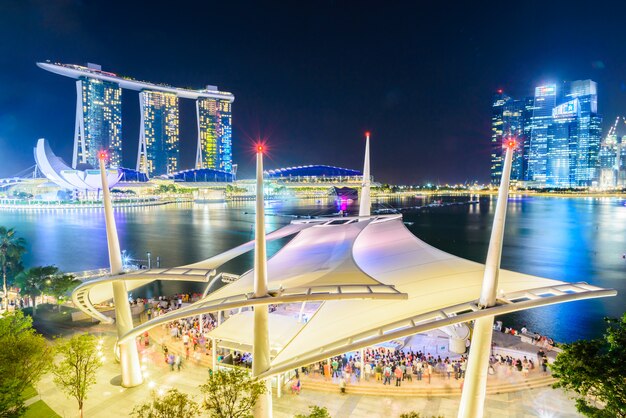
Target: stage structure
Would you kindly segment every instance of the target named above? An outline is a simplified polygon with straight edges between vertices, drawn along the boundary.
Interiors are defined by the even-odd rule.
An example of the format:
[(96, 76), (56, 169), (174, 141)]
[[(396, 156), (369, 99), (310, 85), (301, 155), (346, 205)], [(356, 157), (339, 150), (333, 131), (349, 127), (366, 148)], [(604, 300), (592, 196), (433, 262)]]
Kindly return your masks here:
[[(224, 311), (232, 315), (207, 335), (221, 345), (252, 351), (265, 346), (263, 318), (251, 319), (250, 313), (265, 312), (268, 304), (322, 302), (307, 323), (273, 313), (267, 314), (270, 361), (263, 359), (255, 366), (254, 375), (262, 379), (278, 376), (298, 367), (396, 339), (431, 330), (537, 307), (584, 299), (614, 296), (618, 292), (581, 282), (570, 283), (499, 269), (490, 294), (497, 296), (485, 303), (481, 297), (481, 289), (485, 289), (486, 266), (439, 250), (418, 239), (405, 226), (400, 215), (371, 216), (362, 209), (363, 216), (298, 220), (265, 236), (267, 242), (290, 236), (294, 237), (266, 263), (267, 274), (256, 272), (264, 267), (262, 262), (255, 262), (255, 269), (219, 289), (209, 293), (211, 283), (226, 272), (217, 272), (227, 261), (256, 248), (261, 232), (261, 219), (257, 218), (257, 236), (251, 241), (200, 262), (170, 269), (152, 269), (98, 279), (82, 283), (73, 294), (79, 308), (93, 317), (99, 317), (92, 305), (113, 298), (111, 282), (124, 281), (130, 290), (155, 280), (190, 280), (207, 282), (207, 290), (199, 301), (151, 320), (133, 329), (118, 340), (120, 344), (133, 342), (142, 333), (170, 321), (212, 313), (221, 318)], [(263, 274), (267, 279), (267, 290), (258, 285)], [(495, 259), (490, 252), (489, 263)], [(493, 236), (501, 236), (501, 232), (494, 232)]]

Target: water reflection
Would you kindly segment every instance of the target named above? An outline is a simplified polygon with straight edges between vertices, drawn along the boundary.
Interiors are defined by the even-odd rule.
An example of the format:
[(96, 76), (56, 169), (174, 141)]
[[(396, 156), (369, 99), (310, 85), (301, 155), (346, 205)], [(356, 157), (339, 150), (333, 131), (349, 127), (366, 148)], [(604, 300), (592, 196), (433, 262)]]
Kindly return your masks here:
[[(626, 251), (626, 208), (620, 199), (577, 199), (512, 196), (509, 203), (502, 262), (503, 268), (565, 281), (584, 281), (601, 286), (614, 288), (621, 292), (617, 297), (556, 305), (505, 316), (504, 323), (526, 324), (529, 329), (548, 334), (561, 341), (600, 335), (604, 327), (602, 316), (621, 316), (626, 300), (626, 261), (621, 257)], [(254, 202), (187, 204), (154, 207), (116, 209), (115, 213), (121, 244), (134, 258), (145, 258), (146, 251), (151, 251), (153, 260), (160, 255), (162, 266), (175, 266), (202, 260), (253, 238)], [(0, 225), (15, 227), (29, 242), (25, 265), (55, 264), (65, 271), (77, 271), (106, 266), (108, 262), (103, 215), (98, 209), (60, 211), (0, 212)], [(480, 197), (480, 204), (441, 207), (405, 214), (405, 220), (413, 223), (408, 228), (423, 240), (445, 251), (479, 262), (484, 262), (495, 204), (495, 197)], [(284, 215), (305, 216), (331, 214), (343, 210), (353, 214), (358, 213), (358, 202), (347, 201), (341, 202), (320, 198), (307, 200), (273, 201), (267, 203), (266, 229), (269, 233), (293, 219)], [(468, 201), (468, 196), (446, 196), (442, 197), (425, 197), (374, 199), (375, 208), (407, 207), (424, 205), (436, 201)], [(226, 272), (243, 273), (252, 266), (252, 257), (246, 254), (225, 266)], [(159, 288), (152, 288), (154, 292), (172, 293), (180, 289), (177, 284), (165, 283)], [(269, 253), (277, 251), (284, 242), (268, 244)], [(185, 285), (188, 291), (201, 290), (201, 285)]]

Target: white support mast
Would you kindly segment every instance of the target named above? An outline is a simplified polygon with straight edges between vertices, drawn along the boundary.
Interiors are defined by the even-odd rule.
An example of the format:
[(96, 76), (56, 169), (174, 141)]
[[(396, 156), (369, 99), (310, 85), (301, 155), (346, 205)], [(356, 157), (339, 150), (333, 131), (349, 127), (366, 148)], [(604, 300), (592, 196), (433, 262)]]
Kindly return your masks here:
[[(256, 206), (255, 229), (254, 274), (254, 298), (266, 297), (268, 293), (267, 262), (265, 228), (263, 179), (263, 145), (258, 145), (256, 163)], [(256, 377), (267, 371), (271, 367), (268, 316), (268, 305), (259, 305), (254, 307), (254, 327), (252, 376)], [(271, 380), (266, 378), (266, 393), (260, 396), (254, 408), (254, 418), (272, 418)]]
[[(98, 155), (102, 186), (106, 229), (111, 275), (117, 275), (122, 273), (122, 259), (108, 184), (105, 163), (107, 156), (106, 151), (100, 151)], [(125, 343), (119, 344), (120, 361), (122, 372), (122, 386), (127, 387), (139, 386), (143, 381), (136, 343), (133, 339)], [(119, 338), (134, 329), (125, 280), (117, 280), (112, 283), (115, 309), (115, 319), (118, 337)]]
[[(458, 416), (460, 418), (483, 418), (486, 389), (494, 320), (494, 316), (487, 316), (476, 320), (474, 326), (467, 367)], [(507, 140), (506, 145), (506, 153), (488, 250), (479, 304), (482, 309), (495, 306), (496, 300), (506, 214), (513, 152), (516, 145), (515, 140)]]
[(366, 217), (371, 215), (371, 203), (370, 188), (371, 184), (370, 171), (370, 155), (369, 151), (370, 133), (366, 131), (366, 142), (364, 162), (363, 175), (363, 179), (361, 191), (359, 210), (359, 217)]

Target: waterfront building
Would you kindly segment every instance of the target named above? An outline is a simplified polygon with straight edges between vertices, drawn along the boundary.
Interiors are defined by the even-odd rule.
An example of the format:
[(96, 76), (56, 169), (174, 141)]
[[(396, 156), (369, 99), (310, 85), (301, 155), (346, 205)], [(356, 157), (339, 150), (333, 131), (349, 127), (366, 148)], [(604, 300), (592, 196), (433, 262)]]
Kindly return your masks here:
[(534, 96), (517, 100), (498, 91), (493, 103), (492, 123), (491, 182), (495, 185), (501, 177), (502, 167), (502, 144), (508, 137), (514, 137), (518, 145), (518, 151), (514, 157), (511, 176), (511, 182), (521, 182), (532, 187), (587, 187), (598, 183), (600, 175), (600, 164), (599, 157), (601, 138), (601, 117), (598, 113), (597, 104), (597, 84), (591, 80), (577, 80), (561, 84), (548, 84), (536, 87)]
[(528, 172), (526, 177), (528, 181), (542, 183), (546, 182), (549, 134), (549, 129), (552, 122), (552, 110), (556, 104), (556, 85), (552, 84), (537, 87), (535, 90), (533, 113), (531, 119), (531, 134), (529, 147)]
[(195, 168), (207, 168), (235, 174), (236, 165), (232, 164), (232, 112), (233, 94), (221, 91), (215, 86), (208, 85), (205, 89), (194, 90), (136, 80), (105, 71), (97, 64), (79, 65), (44, 62), (38, 62), (38, 66), (47, 71), (76, 79), (78, 89), (73, 167), (82, 162), (97, 166), (96, 152), (106, 148), (111, 156), (110, 161), (112, 166), (121, 166), (122, 156), (121, 123), (121, 89), (139, 91), (141, 115), (137, 169), (149, 175), (166, 175), (181, 170), (179, 156), (179, 115), (178, 104), (179, 98), (196, 100), (198, 134), (197, 155)]
[(264, 176), (269, 179), (282, 182), (310, 183), (331, 182), (329, 183), (346, 182), (352, 182), (359, 183), (363, 181), (363, 173), (359, 170), (323, 165), (309, 165), (303, 166), (281, 168), (265, 171)]
[(578, 108), (576, 124), (577, 137), (570, 140), (574, 145), (575, 151), (575, 157), (574, 166), (570, 169), (574, 172), (569, 185), (578, 186), (591, 186), (593, 182), (597, 180), (598, 161), (598, 157), (601, 140), (601, 127), (602, 117), (598, 114), (597, 101), (597, 83), (591, 80), (579, 80), (564, 83), (565, 97), (570, 100), (566, 103), (578, 103)]
[(517, 145), (516, 152), (513, 157), (511, 177), (511, 181), (516, 182), (523, 181), (528, 161), (527, 148), (528, 150), (529, 121), (532, 114), (533, 98), (529, 97), (517, 101), (500, 91), (495, 95), (492, 107), (492, 134), (491, 139), (492, 143), (491, 160), (491, 184), (495, 185), (499, 184), (502, 173), (503, 151), (503, 141), (509, 138), (515, 138)]
[(179, 165), (179, 116), (178, 97), (174, 94), (148, 90), (144, 90), (139, 94), (140, 102), (141, 121), (137, 165), (137, 171), (146, 173), (150, 176), (169, 174), (178, 171)]
[[(76, 81), (77, 95), (74, 144), (72, 163), (72, 168), (76, 169), (78, 164), (88, 164), (92, 167), (97, 167), (97, 151), (106, 149), (110, 156), (109, 164), (114, 167), (119, 167), (121, 163), (122, 151), (122, 119), (121, 115), (122, 97), (122, 91), (118, 84), (108, 81), (81, 77)], [(88, 67), (100, 69), (100, 67), (90, 63)]]
[(492, 106), (492, 123), (491, 146), (491, 184), (498, 184), (500, 178), (502, 173), (502, 141), (505, 134), (504, 127), (504, 115), (505, 105), (512, 100), (510, 97), (499, 90), (497, 94), (495, 95)]
[(228, 100), (224, 100), (209, 98), (199, 98), (196, 102), (196, 109), (198, 124), (198, 147), (196, 161), (196, 168), (200, 169), (204, 168), (229, 172), (233, 172), (232, 157), (232, 121), (231, 104)]

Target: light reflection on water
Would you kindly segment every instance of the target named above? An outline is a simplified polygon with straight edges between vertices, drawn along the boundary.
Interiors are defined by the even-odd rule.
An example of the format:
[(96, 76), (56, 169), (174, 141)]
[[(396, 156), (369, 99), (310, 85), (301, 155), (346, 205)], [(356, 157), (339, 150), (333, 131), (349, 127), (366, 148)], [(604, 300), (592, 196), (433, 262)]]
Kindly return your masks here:
[[(617, 297), (555, 305), (504, 316), (505, 324), (527, 325), (529, 329), (550, 335), (561, 341), (601, 335), (604, 328), (602, 316), (619, 316), (626, 308), (626, 261), (621, 257), (626, 251), (626, 208), (621, 199), (556, 198), (522, 197), (514, 196), (509, 202), (502, 262), (503, 268), (565, 281), (585, 281), (596, 285), (618, 289)], [(253, 238), (254, 202), (231, 203), (192, 204), (120, 209), (115, 211), (121, 246), (135, 258), (144, 259), (146, 251), (150, 251), (154, 259), (160, 255), (164, 267), (176, 266), (202, 260)], [(15, 212), (0, 211), (0, 225), (14, 227), (30, 243), (24, 265), (56, 264), (65, 271), (79, 271), (106, 266), (108, 261), (102, 212), (96, 208), (83, 210)], [(495, 198), (481, 197), (480, 205), (443, 207), (405, 214), (405, 220), (414, 223), (407, 227), (423, 240), (445, 251), (479, 262), (485, 259), (495, 203)], [(313, 199), (267, 203), (266, 227), (268, 232), (288, 223), (291, 219), (276, 214), (315, 215), (335, 213), (345, 205), (350, 214), (358, 211), (358, 203)], [(430, 199), (380, 199), (374, 203), (375, 207), (397, 207), (422, 205)], [(228, 263), (223, 270), (241, 274), (252, 266), (252, 258), (248, 254)], [(164, 283), (144, 291), (170, 294), (183, 289), (172, 283)], [(184, 284), (184, 291), (202, 291), (202, 284)], [(269, 252), (274, 253), (284, 242), (267, 245)], [(445, 202), (451, 200), (467, 200), (467, 197), (437, 197)]]

